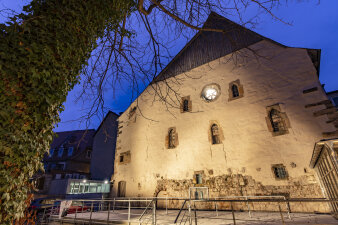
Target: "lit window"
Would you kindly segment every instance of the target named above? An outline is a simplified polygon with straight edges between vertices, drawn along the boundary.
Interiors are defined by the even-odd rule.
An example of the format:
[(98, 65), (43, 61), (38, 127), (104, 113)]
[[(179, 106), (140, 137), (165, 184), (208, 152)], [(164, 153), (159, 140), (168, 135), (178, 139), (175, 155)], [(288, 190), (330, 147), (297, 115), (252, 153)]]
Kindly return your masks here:
[(73, 149), (73, 147), (69, 147), (68, 150), (68, 154), (66, 155), (71, 156), (72, 156), (73, 152), (74, 147)]
[(276, 179), (286, 179), (288, 176), (285, 166), (281, 165), (283, 164), (280, 164), (272, 166), (272, 169)]
[(201, 97), (208, 102), (215, 101), (220, 94), (220, 89), (219, 85), (215, 84), (212, 84), (205, 86), (202, 91)]
[(205, 94), (205, 98), (208, 100), (214, 100), (216, 98), (217, 94), (217, 90), (213, 88), (210, 88), (206, 90)]
[(51, 158), (52, 157), (54, 153), (54, 149), (50, 149), (49, 157)]
[(212, 145), (213, 144), (220, 144), (219, 131), (219, 130), (218, 126), (215, 124), (214, 123), (211, 127)]
[(60, 149), (59, 147), (58, 153), (58, 157), (62, 157), (64, 148), (62, 146)]

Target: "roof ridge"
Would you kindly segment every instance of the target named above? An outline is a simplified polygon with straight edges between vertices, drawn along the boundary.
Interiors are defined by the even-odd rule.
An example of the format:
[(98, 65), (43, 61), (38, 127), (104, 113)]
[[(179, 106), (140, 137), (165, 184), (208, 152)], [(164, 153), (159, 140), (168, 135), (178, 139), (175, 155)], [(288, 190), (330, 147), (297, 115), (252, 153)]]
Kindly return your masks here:
[(87, 131), (91, 131), (94, 130), (95, 132), (95, 130), (93, 127), (92, 129), (88, 129), (76, 130), (62, 131), (56, 132), (54, 133), (60, 133), (73, 132)]

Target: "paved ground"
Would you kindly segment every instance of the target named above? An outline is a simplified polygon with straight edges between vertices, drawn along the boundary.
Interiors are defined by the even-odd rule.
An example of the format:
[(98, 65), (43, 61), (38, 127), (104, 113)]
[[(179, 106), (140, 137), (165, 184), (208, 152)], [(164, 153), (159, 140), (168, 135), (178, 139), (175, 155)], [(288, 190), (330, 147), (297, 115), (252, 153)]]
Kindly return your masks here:
[[(80, 213), (77, 214), (75, 220), (75, 214), (69, 214), (64, 218), (69, 222), (75, 221), (85, 223), (92, 219), (92, 224), (107, 224), (107, 219), (111, 222), (115, 221), (119, 221), (128, 225), (128, 210), (116, 210), (109, 212), (109, 219), (108, 216), (108, 211), (93, 212), (91, 215), (90, 212)], [(251, 218), (247, 212), (235, 212), (235, 216), (236, 224), (270, 224), (268, 225), (282, 224), (281, 216), (279, 212), (251, 212)], [(334, 219), (331, 215), (323, 214), (316, 214), (294, 213), (290, 214), (291, 219), (289, 219), (287, 213), (283, 213), (283, 217), (285, 224), (322, 224), (320, 225), (329, 224), (338, 224), (338, 220)], [(233, 224), (233, 217), (231, 212), (225, 211), (221, 211), (217, 213), (214, 211), (197, 211), (196, 215), (197, 217), (197, 224), (202, 225), (220, 225)], [(173, 224), (179, 210), (169, 210), (167, 215), (166, 210), (156, 210), (156, 220), (157, 224)], [(152, 211), (150, 210), (139, 220), (142, 210), (138, 210), (132, 209), (130, 219), (131, 224), (151, 224), (152, 220)], [(185, 210), (178, 219), (177, 224), (185, 224), (189, 224), (189, 212)], [(192, 219), (192, 224), (195, 224), (194, 216), (194, 212), (191, 213)]]

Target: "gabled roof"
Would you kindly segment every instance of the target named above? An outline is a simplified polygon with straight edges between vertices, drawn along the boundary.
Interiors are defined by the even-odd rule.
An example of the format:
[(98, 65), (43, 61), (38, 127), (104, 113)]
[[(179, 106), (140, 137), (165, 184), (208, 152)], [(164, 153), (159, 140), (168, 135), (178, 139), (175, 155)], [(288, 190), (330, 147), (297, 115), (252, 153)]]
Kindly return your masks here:
[[(267, 40), (282, 47), (288, 48), (287, 47), (246, 28), (226, 18), (221, 16), (214, 12), (211, 12), (203, 26), (203, 28), (211, 28), (224, 30), (224, 32), (199, 31), (153, 80), (152, 83), (158, 82), (185, 72), (202, 65), (239, 50), (247, 47), (263, 40)], [(314, 49), (307, 49), (309, 55), (313, 63), (317, 70), (317, 74), (319, 74), (320, 50)]]
[[(77, 158), (78, 154), (79, 155), (87, 149), (92, 148), (93, 142), (93, 138), (95, 131), (95, 129), (89, 129), (87, 130), (77, 130), (60, 132), (56, 132), (57, 136), (53, 138), (53, 140), (50, 147), (51, 149), (55, 149), (55, 151), (52, 157), (48, 157), (46, 154), (44, 160), (49, 161), (59, 160), (72, 159)], [(64, 147), (64, 150), (62, 158), (57, 156), (57, 151), (61, 148), (59, 147)], [(72, 156), (68, 157), (67, 154), (67, 150), (69, 147), (73, 147), (73, 152)]]
[(94, 134), (94, 138), (97, 133), (101, 128), (105, 122), (109, 115), (115, 116), (116, 118), (116, 120), (119, 116), (119, 115), (111, 111), (109, 111), (104, 118), (97, 129)]

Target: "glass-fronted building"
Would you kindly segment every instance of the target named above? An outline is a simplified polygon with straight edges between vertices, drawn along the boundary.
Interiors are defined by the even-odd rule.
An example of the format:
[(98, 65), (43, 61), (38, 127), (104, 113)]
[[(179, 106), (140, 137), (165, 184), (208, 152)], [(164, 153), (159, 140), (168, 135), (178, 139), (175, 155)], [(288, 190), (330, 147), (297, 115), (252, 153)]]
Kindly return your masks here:
[(80, 194), (99, 193), (109, 193), (110, 191), (110, 185), (108, 181), (104, 181), (79, 179), (68, 179), (67, 192), (67, 194)]

